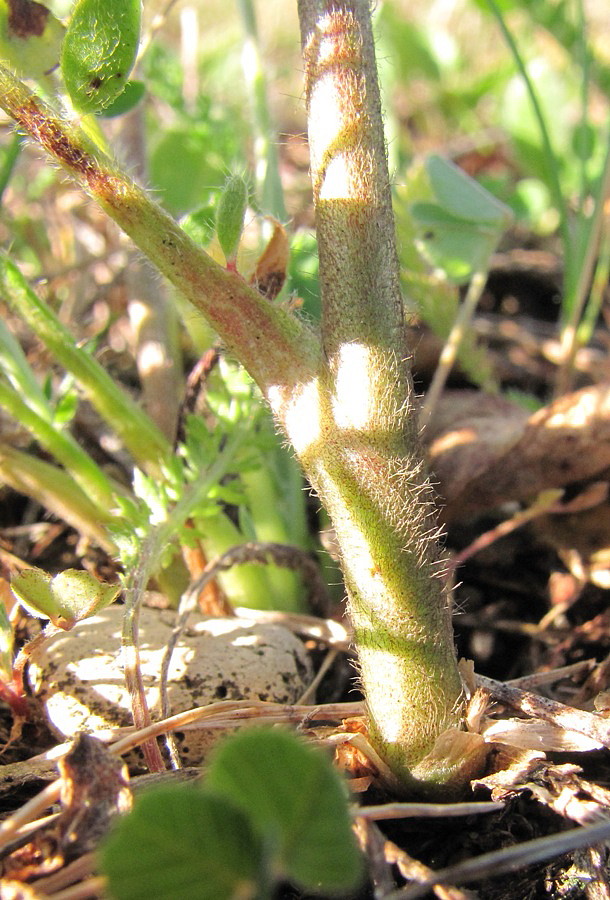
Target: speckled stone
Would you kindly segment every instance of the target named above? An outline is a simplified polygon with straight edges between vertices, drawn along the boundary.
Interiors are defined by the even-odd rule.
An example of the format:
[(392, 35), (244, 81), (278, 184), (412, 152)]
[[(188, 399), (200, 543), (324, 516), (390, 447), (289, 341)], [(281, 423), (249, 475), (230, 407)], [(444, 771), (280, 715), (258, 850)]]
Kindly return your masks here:
[[(173, 653), (168, 682), (168, 694), (172, 714), (221, 700), (256, 699), (290, 704), (296, 702), (312, 679), (311, 665), (303, 644), (291, 631), (279, 625), (263, 624), (240, 618), (213, 618), (194, 614)], [(122, 607), (112, 606), (98, 615), (81, 622), (70, 632), (54, 636), (33, 657), (29, 667), (29, 676), (32, 689), (42, 702), (51, 727), (62, 738), (70, 737), (79, 731), (93, 731), (132, 724), (129, 700), (123, 677), (121, 654)], [(164, 651), (173, 629), (174, 615), (171, 611), (143, 608), (140, 617), (139, 640), (142, 673), (148, 702), (153, 719), (160, 716), (159, 674)], [(184, 764), (198, 765), (218, 735), (218, 730), (190, 729), (176, 735)]]

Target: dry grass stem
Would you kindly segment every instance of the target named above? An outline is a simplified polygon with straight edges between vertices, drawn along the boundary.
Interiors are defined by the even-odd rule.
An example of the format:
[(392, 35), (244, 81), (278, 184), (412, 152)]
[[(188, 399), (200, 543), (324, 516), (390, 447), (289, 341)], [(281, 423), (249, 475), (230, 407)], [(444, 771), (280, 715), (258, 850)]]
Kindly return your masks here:
[(15, 837), (24, 826), (33, 821), (59, 800), (63, 780), (59, 778), (44, 789), (38, 794), (9, 816), (0, 824), (0, 850), (4, 849)]
[[(77, 859), (52, 874), (39, 879), (35, 883), (37, 895), (62, 900), (86, 900), (86, 898), (101, 896), (101, 890), (105, 887), (106, 879), (99, 877), (93, 879), (89, 878), (93, 871), (96, 858), (95, 851), (84, 854)], [(82, 884), (76, 884), (84, 878), (88, 880)], [(92, 893), (93, 888), (96, 892)]]
[(398, 802), (371, 806), (355, 807), (352, 811), (354, 816), (376, 821), (391, 819), (414, 818), (449, 818), (499, 812), (504, 805), (496, 802), (460, 802), (448, 804), (438, 803), (402, 803)]
[(596, 845), (610, 840), (610, 821), (588, 827), (577, 828), (558, 834), (540, 838), (496, 851), (490, 852), (438, 871), (431, 877), (420, 883), (397, 891), (390, 895), (386, 900), (415, 900), (426, 895), (433, 885), (470, 882), (494, 877), (583, 848)]
[(336, 659), (339, 651), (336, 649), (330, 649), (327, 653), (319, 669), (314, 678), (299, 699), (299, 704), (310, 703), (315, 695), (318, 687)]
[(92, 900), (105, 896), (104, 891), (106, 887), (106, 881), (105, 877), (99, 876), (93, 876), (88, 878), (83, 882), (68, 888), (50, 896), (53, 900)]
[(559, 681), (565, 679), (569, 679), (581, 675), (595, 667), (595, 660), (589, 659), (587, 660), (581, 660), (572, 664), (545, 671), (534, 673), (514, 679), (507, 680), (506, 684), (524, 690), (528, 690), (555, 684)]
[(582, 734), (604, 747), (610, 746), (610, 723), (601, 715), (574, 708), (534, 693), (481, 676), (476, 676), (477, 684), (489, 692), (495, 700), (516, 709), (529, 716), (547, 721), (557, 727)]

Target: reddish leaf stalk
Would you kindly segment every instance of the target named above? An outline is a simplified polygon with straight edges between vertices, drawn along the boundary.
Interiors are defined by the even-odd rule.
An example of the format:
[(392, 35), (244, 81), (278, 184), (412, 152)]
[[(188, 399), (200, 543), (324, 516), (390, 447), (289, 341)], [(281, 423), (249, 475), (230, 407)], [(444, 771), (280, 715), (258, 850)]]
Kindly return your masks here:
[(11, 117), (78, 181), (179, 291), (203, 313), (230, 350), (234, 351), (265, 393), (271, 389), (280, 414), (288, 396), (299, 382), (312, 376), (318, 363), (319, 349), (315, 336), (303, 323), (281, 308), (269, 303), (237, 273), (228, 271), (218, 264), (190, 239), (175, 221), (138, 186), (119, 170), (110, 159), (98, 150), (79, 128), (66, 122), (0, 64), (0, 104)]

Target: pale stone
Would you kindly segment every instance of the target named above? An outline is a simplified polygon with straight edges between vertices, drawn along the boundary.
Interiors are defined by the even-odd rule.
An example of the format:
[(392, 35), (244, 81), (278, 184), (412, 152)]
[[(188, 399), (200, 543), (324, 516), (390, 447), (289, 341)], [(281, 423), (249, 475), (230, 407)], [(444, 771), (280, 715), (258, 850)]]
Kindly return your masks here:
[[(254, 699), (290, 704), (297, 701), (312, 679), (311, 664), (303, 644), (291, 631), (279, 625), (263, 624), (241, 618), (215, 618), (191, 614), (187, 627), (173, 653), (168, 682), (168, 695), (172, 714), (223, 700)], [(121, 653), (122, 607), (114, 606), (80, 623), (71, 631), (54, 636), (33, 656), (29, 669), (29, 678), (34, 692), (43, 703), (51, 727), (62, 738), (69, 738), (79, 731), (93, 732), (132, 724), (129, 697), (124, 683)], [(174, 615), (171, 611), (143, 608), (140, 617), (139, 640), (141, 667), (147, 698), (153, 719), (160, 719), (160, 696), (159, 685), (161, 662), (174, 625)], [(218, 735), (217, 730), (189, 729), (177, 736), (183, 763), (197, 765)]]

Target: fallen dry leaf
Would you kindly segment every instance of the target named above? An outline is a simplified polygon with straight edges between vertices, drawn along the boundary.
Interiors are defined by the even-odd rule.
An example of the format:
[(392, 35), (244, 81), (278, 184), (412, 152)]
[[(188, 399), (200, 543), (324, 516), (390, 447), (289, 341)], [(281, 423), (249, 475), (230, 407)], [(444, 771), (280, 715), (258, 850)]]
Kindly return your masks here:
[(286, 278), (290, 249), (288, 236), (283, 226), (277, 221), (269, 217), (267, 218), (274, 224), (274, 231), (266, 247), (257, 262), (255, 270), (250, 279), (250, 283), (255, 287), (257, 291), (269, 300), (275, 299), (281, 291)]
[(61, 813), (49, 826), (36, 833), (30, 842), (10, 855), (4, 862), (4, 872), (14, 879), (28, 880), (49, 874), (97, 847), (102, 836), (106, 834), (112, 817), (131, 809), (131, 794), (128, 771), (122, 760), (115, 755), (98, 739), (85, 733), (79, 733), (65, 756), (59, 760), (58, 767), (62, 780), (60, 796)]
[(610, 470), (610, 385), (604, 384), (583, 389), (565, 396), (531, 415), (502, 397), (487, 396), (474, 392), (460, 398), (451, 393), (446, 394), (425, 434), (431, 468), (439, 482), (439, 492), (444, 502), (443, 515), (447, 522), (466, 519), (510, 501), (521, 501), (536, 497), (542, 491), (587, 481)]

